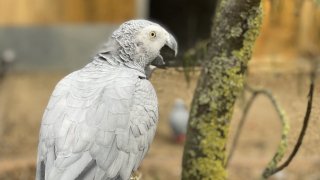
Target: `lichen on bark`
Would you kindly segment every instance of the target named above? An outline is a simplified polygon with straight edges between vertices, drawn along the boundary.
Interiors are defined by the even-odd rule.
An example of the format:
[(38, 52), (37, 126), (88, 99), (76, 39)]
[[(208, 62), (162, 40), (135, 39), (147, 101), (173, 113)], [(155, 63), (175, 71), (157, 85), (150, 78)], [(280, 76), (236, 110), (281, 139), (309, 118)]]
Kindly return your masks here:
[(213, 22), (210, 39), (205, 60), (202, 66), (203, 67), (193, 100), (191, 109), (183, 160), (183, 164), (182, 179), (188, 180), (207, 179), (221, 180), (226, 179), (227, 175), (224, 165), (226, 158), (226, 145), (230, 121), (232, 114), (234, 105), (236, 98), (243, 88), (243, 83), (248, 61), (251, 57), (252, 49), (260, 27), (262, 14), (260, 4), (260, 0), (220, 0)]

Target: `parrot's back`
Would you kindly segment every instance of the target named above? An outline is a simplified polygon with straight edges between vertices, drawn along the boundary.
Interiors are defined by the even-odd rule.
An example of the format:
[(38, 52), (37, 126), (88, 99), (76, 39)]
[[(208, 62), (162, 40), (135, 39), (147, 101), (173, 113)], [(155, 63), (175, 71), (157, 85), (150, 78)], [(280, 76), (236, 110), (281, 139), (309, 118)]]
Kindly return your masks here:
[(95, 60), (81, 70), (71, 73), (58, 83), (50, 99), (44, 114), (41, 126), (38, 153), (37, 179), (129, 179), (131, 172), (137, 169), (149, 146), (154, 136), (156, 125), (158, 118), (158, 108), (156, 94), (150, 82), (146, 79), (144, 74), (135, 70), (124, 67), (114, 67), (109, 65), (101, 60)]

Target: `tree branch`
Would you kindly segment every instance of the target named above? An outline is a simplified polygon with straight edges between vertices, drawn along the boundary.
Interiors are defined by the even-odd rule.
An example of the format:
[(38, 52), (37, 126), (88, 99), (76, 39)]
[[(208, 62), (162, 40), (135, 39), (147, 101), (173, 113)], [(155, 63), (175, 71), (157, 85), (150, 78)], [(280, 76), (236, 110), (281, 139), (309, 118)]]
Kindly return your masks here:
[(282, 125), (282, 131), (281, 140), (277, 150), (274, 156), (268, 165), (266, 169), (274, 169), (278, 163), (282, 159), (287, 148), (287, 140), (289, 128), (289, 124), (286, 116), (283, 110), (271, 92), (268, 91), (263, 89), (255, 89), (251, 87), (247, 86), (244, 88), (253, 94), (252, 95), (245, 106), (242, 117), (241, 116), (240, 122), (235, 134), (235, 137), (232, 143), (229, 156), (225, 165), (227, 167), (233, 155), (235, 150), (238, 143), (239, 138), (248, 113), (254, 101), (258, 95), (265, 95), (271, 102), (277, 112), (278, 115)]
[(228, 167), (229, 163), (230, 162), (232, 158), (236, 148), (238, 144), (239, 138), (241, 134), (243, 127), (244, 124), (249, 111), (254, 101), (257, 96), (257, 93), (253, 93), (252, 95), (246, 104), (243, 110), (243, 113), (238, 126), (236, 130), (234, 138), (232, 144), (231, 142), (231, 146), (230, 150), (229, 155), (226, 162), (225, 167)]
[(316, 68), (310, 72), (310, 83), (308, 97), (308, 101), (306, 111), (304, 118), (303, 125), (298, 138), (296, 145), (295, 145), (293, 150), (287, 160), (281, 165), (276, 168), (272, 169), (266, 169), (263, 174), (263, 178), (267, 178), (276, 173), (282, 170), (288, 166), (291, 162), (297, 153), (300, 148), (308, 126), (312, 109), (313, 98), (314, 92), (314, 83), (316, 75)]
[(185, 145), (182, 165), (183, 167), (181, 179), (185, 180), (210, 179), (227, 179), (227, 173), (225, 168), (226, 154), (226, 145), (228, 137), (228, 131), (235, 101), (237, 97), (243, 88), (245, 73), (248, 65), (248, 61), (251, 59), (252, 49), (258, 34), (262, 16), (261, 0), (241, 0), (237, 1), (231, 0), (220, 0), (212, 25), (210, 40), (206, 49), (205, 60), (203, 61), (201, 74), (198, 83), (192, 102)]

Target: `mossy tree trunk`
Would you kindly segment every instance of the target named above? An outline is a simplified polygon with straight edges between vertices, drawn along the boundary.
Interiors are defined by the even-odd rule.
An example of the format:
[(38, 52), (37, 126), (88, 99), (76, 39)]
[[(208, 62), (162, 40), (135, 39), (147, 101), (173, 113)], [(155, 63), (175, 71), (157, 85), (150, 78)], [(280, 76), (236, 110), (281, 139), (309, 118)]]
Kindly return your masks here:
[(260, 0), (220, 0), (213, 21), (211, 32), (210, 42), (207, 48), (207, 53), (198, 84), (193, 100), (188, 127), (187, 138), (184, 151), (182, 179), (187, 180), (208, 179), (217, 180), (226, 179), (225, 160), (226, 162), (226, 145), (229, 127), (235, 101), (239, 93), (243, 88), (245, 74), (248, 62), (251, 56), (253, 46), (259, 32), (259, 28), (261, 23), (261, 13)]

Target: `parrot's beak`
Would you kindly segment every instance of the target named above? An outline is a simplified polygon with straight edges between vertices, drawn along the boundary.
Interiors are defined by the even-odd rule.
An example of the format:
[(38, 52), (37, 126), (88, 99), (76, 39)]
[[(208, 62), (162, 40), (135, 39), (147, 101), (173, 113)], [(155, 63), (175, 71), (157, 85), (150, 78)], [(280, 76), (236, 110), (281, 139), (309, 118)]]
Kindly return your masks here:
[(165, 69), (166, 67), (165, 66), (166, 64), (161, 54), (160, 54), (151, 62), (151, 66), (152, 65), (156, 67), (161, 69)]
[(174, 56), (177, 56), (178, 52), (178, 46), (177, 42), (174, 37), (170, 34), (169, 35), (169, 36), (167, 40), (165, 45), (169, 47), (173, 52), (174, 50)]
[(164, 46), (161, 48), (160, 53), (155, 59), (155, 60), (152, 61), (151, 65), (153, 65), (159, 68), (165, 69), (166, 68), (166, 64), (164, 60), (165, 58), (166, 60), (176, 56), (178, 52), (178, 47), (177, 42), (174, 37), (170, 34), (169, 35)]

